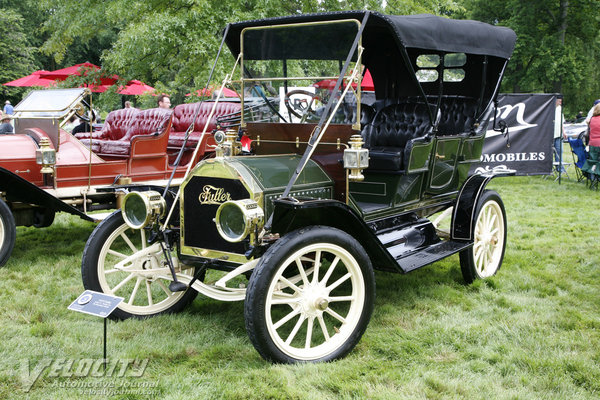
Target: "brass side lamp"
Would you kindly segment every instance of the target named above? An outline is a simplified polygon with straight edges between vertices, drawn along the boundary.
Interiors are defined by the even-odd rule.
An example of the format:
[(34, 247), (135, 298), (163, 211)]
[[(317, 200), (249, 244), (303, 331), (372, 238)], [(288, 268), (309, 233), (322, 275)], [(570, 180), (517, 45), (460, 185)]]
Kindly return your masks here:
[(43, 138), (40, 142), (40, 146), (36, 151), (36, 163), (42, 166), (41, 171), (42, 174), (54, 174), (54, 166), (56, 163), (56, 150), (50, 146), (50, 142), (48, 138)]
[(350, 170), (348, 177), (349, 181), (363, 181), (364, 177), (362, 174), (362, 170), (369, 167), (369, 150), (362, 147), (364, 143), (363, 138), (359, 135), (352, 135), (349, 140), (350, 148), (344, 150), (343, 160), (344, 162), (344, 168)]

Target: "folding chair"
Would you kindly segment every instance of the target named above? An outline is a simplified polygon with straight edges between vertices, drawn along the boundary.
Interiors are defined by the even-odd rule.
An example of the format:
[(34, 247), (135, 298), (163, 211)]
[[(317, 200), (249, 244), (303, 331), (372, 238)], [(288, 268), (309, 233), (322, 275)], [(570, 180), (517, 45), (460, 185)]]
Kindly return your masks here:
[(590, 146), (590, 150), (585, 164), (582, 168), (583, 172), (587, 174), (590, 189), (599, 189), (600, 175), (600, 148)]
[(587, 173), (583, 172), (581, 169), (584, 165), (588, 157), (588, 154), (585, 148), (583, 141), (581, 137), (577, 138), (568, 138), (569, 143), (573, 157), (577, 181), (580, 182), (587, 177)]
[[(562, 174), (566, 176), (569, 180), (571, 178), (570, 177), (567, 171), (567, 169), (571, 163), (568, 163), (564, 162), (564, 151), (562, 159), (560, 157), (556, 149), (557, 148), (552, 147), (553, 151), (554, 160), (561, 160), (559, 161), (553, 161), (553, 174), (555, 177), (555, 181), (558, 180), (559, 176), (560, 167), (562, 166)], [(561, 144), (562, 146), (562, 141)]]

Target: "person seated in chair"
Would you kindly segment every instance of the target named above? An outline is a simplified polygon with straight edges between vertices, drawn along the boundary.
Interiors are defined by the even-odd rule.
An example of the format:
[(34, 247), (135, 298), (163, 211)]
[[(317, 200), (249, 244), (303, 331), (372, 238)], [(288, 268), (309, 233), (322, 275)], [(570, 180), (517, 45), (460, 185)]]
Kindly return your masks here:
[(600, 175), (600, 103), (594, 106), (592, 116), (589, 123), (589, 156), (581, 170), (588, 173), (589, 173), (592, 180), (597, 180)]
[(14, 130), (11, 124), (11, 118), (9, 114), (4, 113), (0, 113), (1, 114), (0, 119), (0, 134), (13, 134)]

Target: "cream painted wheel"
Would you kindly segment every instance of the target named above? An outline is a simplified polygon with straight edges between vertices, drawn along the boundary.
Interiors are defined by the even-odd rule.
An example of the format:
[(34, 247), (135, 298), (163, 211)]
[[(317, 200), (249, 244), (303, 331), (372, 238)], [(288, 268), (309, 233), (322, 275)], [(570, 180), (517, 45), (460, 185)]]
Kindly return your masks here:
[[(85, 288), (125, 298), (111, 316), (122, 320), (131, 316), (144, 317), (162, 313), (178, 311), (194, 299), (197, 293), (193, 288), (183, 292), (170, 292), (169, 287), (171, 280), (170, 272), (164, 261), (164, 255), (158, 246), (151, 247), (146, 241), (147, 231), (130, 229), (123, 221), (121, 213), (117, 211), (99, 225), (90, 237), (84, 251), (82, 263), (82, 275)], [(174, 257), (175, 268), (178, 275), (193, 276), (195, 269), (180, 267)]]
[(368, 257), (358, 242), (346, 234), (335, 229), (323, 227), (311, 227), (285, 236), (264, 255), (248, 287), (246, 301), (246, 319), (249, 336), (263, 357), (280, 362), (323, 361), (342, 357), (353, 348), (366, 328), (372, 310), (374, 294), (373, 274)]
[(504, 254), (506, 243), (506, 219), (504, 207), (500, 197), (495, 191), (485, 191), (478, 204), (474, 229), (474, 243), (472, 248), (460, 253), (461, 268), (464, 277), (467, 282), (471, 282), (475, 279), (483, 279), (494, 275), (501, 266)]

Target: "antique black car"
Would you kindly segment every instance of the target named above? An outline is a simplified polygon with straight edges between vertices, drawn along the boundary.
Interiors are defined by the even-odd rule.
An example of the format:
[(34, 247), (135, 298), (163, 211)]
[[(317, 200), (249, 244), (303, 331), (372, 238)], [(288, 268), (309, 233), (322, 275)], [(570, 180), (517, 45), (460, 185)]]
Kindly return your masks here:
[[(123, 209), (102, 222), (88, 240), (81, 265), (85, 288), (125, 297), (112, 318), (144, 317), (183, 309), (199, 293), (222, 301), (245, 301), (244, 319), (250, 340), (263, 357), (274, 362), (330, 361), (344, 356), (358, 343), (372, 315), (375, 293), (374, 269), (404, 274), (459, 252), (462, 273), (467, 282), (494, 275), (501, 266), (506, 242), (505, 209), (498, 193), (484, 189), (495, 172), (469, 175), (471, 164), (479, 161), (486, 130), (494, 128), (494, 100), (517, 38), (512, 30), (474, 21), (452, 20), (429, 15), (391, 16), (365, 11), (293, 16), (236, 23), (226, 27), (223, 40), (234, 55), (235, 64), (224, 84), (238, 88), (237, 92), (263, 96), (272, 113), (271, 122), (258, 122), (244, 114), (237, 128), (215, 133), (216, 155), (191, 167), (179, 190), (131, 192), (125, 196)], [(368, 68), (373, 78), (376, 99), (362, 102), (360, 82)], [(439, 216), (451, 219), (449, 227), (438, 226)], [(324, 80), (333, 80), (332, 89), (322, 89)]]

